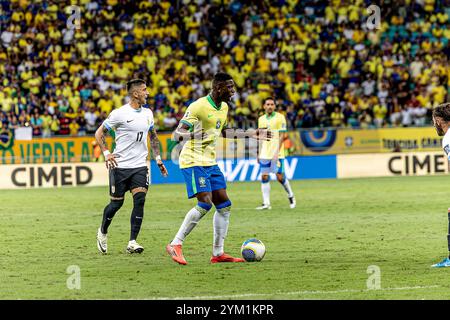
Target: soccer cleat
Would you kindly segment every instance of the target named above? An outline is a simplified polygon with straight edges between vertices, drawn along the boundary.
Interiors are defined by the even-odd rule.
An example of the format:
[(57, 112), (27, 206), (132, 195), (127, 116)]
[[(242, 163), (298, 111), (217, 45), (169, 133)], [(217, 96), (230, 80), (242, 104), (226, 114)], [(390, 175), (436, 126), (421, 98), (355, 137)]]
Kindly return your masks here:
[(103, 234), (101, 231), (101, 228), (98, 228), (97, 237), (97, 245), (98, 249), (102, 254), (106, 254), (107, 252), (107, 234)]
[(294, 196), (293, 197), (289, 197), (290, 207), (292, 209), (296, 207), (296, 200)]
[(145, 249), (134, 240), (131, 241), (130, 240), (126, 249), (126, 252), (131, 254), (134, 253), (142, 253), (144, 250)]
[(167, 253), (171, 256), (172, 260), (182, 265), (186, 265), (188, 263), (187, 262), (184, 257), (182, 251), (182, 245), (174, 245), (168, 244), (166, 247), (166, 249)]
[(262, 206), (256, 207), (256, 210), (268, 210), (272, 209), (270, 205), (264, 204), (260, 205)]
[(439, 268), (450, 267), (450, 260), (448, 257), (444, 259), (440, 262), (431, 266), (433, 268)]
[(232, 262), (245, 262), (245, 260), (241, 258), (236, 258), (229, 255), (225, 253), (221, 254), (223, 255), (217, 256), (212, 256), (210, 260), (211, 263)]

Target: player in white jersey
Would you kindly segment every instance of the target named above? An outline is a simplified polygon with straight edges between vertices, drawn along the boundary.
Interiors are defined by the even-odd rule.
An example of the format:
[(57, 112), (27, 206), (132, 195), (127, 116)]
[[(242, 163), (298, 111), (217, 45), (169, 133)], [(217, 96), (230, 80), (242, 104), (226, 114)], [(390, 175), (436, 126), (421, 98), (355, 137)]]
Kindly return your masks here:
[[(145, 200), (149, 182), (149, 169), (147, 165), (148, 148), (147, 143), (147, 134), (149, 134), (152, 151), (163, 176), (167, 176), (167, 171), (160, 157), (159, 142), (154, 126), (153, 114), (151, 110), (141, 106), (146, 103), (148, 93), (145, 81), (138, 79), (127, 82), (127, 89), (130, 99), (129, 103), (111, 112), (109, 116), (98, 129), (95, 134), (96, 139), (105, 157), (106, 165), (109, 170), (109, 178), (111, 202), (104, 209), (102, 223), (97, 232), (97, 247), (101, 253), (107, 253), (107, 234), (108, 228), (114, 216), (124, 203), (124, 196), (127, 191), (131, 191), (133, 198), (133, 208), (130, 221), (131, 227), (130, 238), (127, 248), (127, 253), (141, 253), (144, 249), (136, 240), (142, 223)], [(110, 130), (115, 130), (115, 141), (116, 145), (114, 150), (111, 154), (106, 145), (105, 136)]]
[[(450, 103), (444, 103), (434, 108), (432, 115), (433, 123), (437, 132), (438, 136), (443, 136), (442, 147), (446, 155), (447, 159), (450, 164), (450, 129), (449, 131), (450, 123)], [(449, 222), (447, 239), (448, 245), (449, 256), (445, 258), (440, 262), (431, 266), (437, 268), (450, 267), (450, 207), (448, 210), (448, 222)]]

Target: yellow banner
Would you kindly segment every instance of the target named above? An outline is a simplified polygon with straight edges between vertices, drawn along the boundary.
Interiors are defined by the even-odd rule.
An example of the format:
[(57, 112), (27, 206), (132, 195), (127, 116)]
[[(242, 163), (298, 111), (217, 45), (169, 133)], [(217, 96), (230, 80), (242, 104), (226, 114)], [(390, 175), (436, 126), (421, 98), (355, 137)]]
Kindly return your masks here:
[[(95, 137), (65, 137), (63, 138), (37, 138), (29, 141), (19, 140), (14, 141), (10, 147), (5, 149), (0, 149), (1, 164), (45, 163), (66, 162), (87, 162), (94, 161), (94, 145)], [(108, 137), (107, 142), (111, 147), (112, 139)]]
[[(31, 140), (12, 140), (6, 145), (0, 146), (0, 164), (22, 164), (45, 163), (72, 162), (87, 162), (96, 161), (94, 154), (94, 145), (95, 137), (66, 137), (44, 138), (38, 138)], [(171, 134), (159, 134), (161, 154), (165, 159), (171, 145), (170, 140)], [(112, 137), (105, 139), (111, 151), (114, 147)]]
[(304, 130), (289, 133), (290, 139), (293, 145), (292, 153), (306, 155), (329, 154), (370, 153), (400, 152), (411, 151), (441, 151), (442, 137), (439, 137), (433, 127), (427, 127), (425, 128), (393, 128), (371, 129), (330, 129)]
[[(437, 135), (433, 127), (425, 128), (399, 128), (365, 129), (356, 130), (350, 129), (326, 129), (289, 131), (289, 139), (285, 143), (287, 155), (349, 154), (360, 153), (375, 153), (417, 151), (441, 151), (442, 138)], [(39, 138), (28, 141), (18, 140), (14, 141), (12, 137), (2, 136), (0, 147), (0, 164), (23, 164), (67, 162), (88, 162), (95, 161), (94, 154), (94, 137), (71, 137)], [(253, 139), (243, 140), (219, 139), (216, 147), (218, 159), (233, 158), (256, 157), (258, 145)], [(170, 133), (158, 134), (161, 146), (160, 152), (163, 159), (178, 159), (179, 150)], [(106, 141), (111, 151), (114, 146), (112, 138), (108, 137)]]

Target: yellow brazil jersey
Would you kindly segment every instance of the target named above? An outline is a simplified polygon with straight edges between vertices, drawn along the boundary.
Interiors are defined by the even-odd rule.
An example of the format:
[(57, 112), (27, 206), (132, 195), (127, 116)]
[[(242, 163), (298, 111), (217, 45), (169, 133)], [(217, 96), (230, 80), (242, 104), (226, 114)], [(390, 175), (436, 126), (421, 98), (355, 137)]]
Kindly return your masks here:
[(216, 165), (216, 143), (220, 136), (223, 129), (227, 124), (228, 105), (223, 101), (220, 106), (216, 106), (214, 102), (209, 95), (197, 100), (189, 105), (181, 122), (187, 125), (195, 132), (202, 130), (207, 133), (208, 137), (204, 140), (190, 140), (186, 142), (180, 154), (179, 163), (181, 169), (196, 166), (209, 166)]
[(280, 113), (274, 111), (269, 117), (266, 113), (258, 119), (258, 128), (264, 129), (268, 129), (274, 134), (273, 138), (269, 141), (262, 141), (261, 148), (259, 154), (259, 158), (264, 159), (274, 159), (279, 147), (278, 159), (285, 159), (284, 143), (279, 148), (280, 142), (280, 134), (287, 131), (285, 116)]

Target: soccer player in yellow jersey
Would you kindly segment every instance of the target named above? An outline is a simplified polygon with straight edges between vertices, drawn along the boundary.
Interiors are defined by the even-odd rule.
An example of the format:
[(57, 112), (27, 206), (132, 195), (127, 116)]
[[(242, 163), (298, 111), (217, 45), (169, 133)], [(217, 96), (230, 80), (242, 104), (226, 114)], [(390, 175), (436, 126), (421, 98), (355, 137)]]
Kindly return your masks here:
[(285, 175), (284, 170), (284, 159), (285, 157), (284, 142), (288, 137), (287, 135), (286, 120), (282, 114), (275, 111), (276, 106), (274, 98), (266, 98), (263, 102), (263, 107), (266, 113), (258, 119), (258, 128), (270, 130), (273, 135), (272, 139), (268, 141), (263, 141), (261, 148), (259, 151), (258, 159), (261, 169), (261, 187), (263, 198), (263, 202), (262, 206), (255, 208), (259, 210), (271, 209), (270, 200), (270, 173), (275, 173), (278, 181), (281, 183), (287, 193), (290, 204), (290, 208), (295, 208), (296, 204), (295, 198), (288, 180)]
[(235, 85), (231, 75), (220, 72), (214, 75), (212, 83), (212, 90), (208, 96), (200, 98), (188, 106), (184, 117), (175, 131), (175, 138), (186, 140), (179, 157), (179, 164), (186, 183), (188, 198), (197, 198), (197, 205), (188, 212), (173, 241), (167, 245), (166, 250), (175, 262), (183, 265), (187, 264), (182, 252), (183, 242), (200, 220), (214, 205), (216, 209), (213, 220), (214, 237), (211, 263), (226, 262), (245, 262), (240, 258), (236, 258), (224, 253), (224, 241), (227, 234), (231, 207), (231, 202), (227, 195), (225, 179), (216, 162), (216, 142), (221, 135), (230, 138), (241, 138), (250, 137), (263, 139), (271, 137), (266, 130), (255, 130), (244, 132), (226, 128), (227, 123), (228, 103), (235, 92)]

